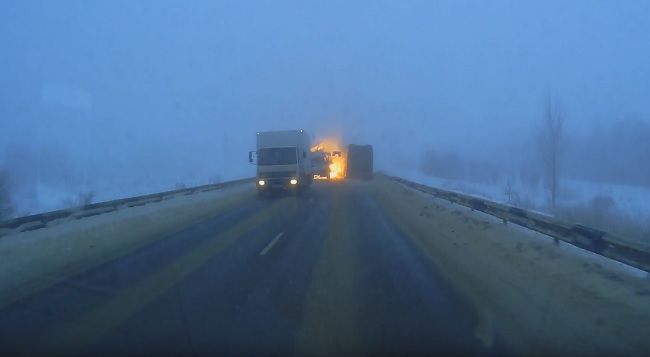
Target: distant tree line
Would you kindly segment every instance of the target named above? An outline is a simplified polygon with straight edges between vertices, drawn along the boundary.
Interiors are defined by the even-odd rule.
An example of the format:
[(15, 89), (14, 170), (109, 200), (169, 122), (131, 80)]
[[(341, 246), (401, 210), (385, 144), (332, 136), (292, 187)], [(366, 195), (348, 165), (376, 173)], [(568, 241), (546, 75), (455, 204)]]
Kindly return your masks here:
[(570, 178), (603, 183), (641, 185), (650, 187), (650, 121), (636, 118), (626, 118), (604, 124), (574, 125), (579, 131), (569, 132), (566, 123), (566, 115), (561, 102), (557, 96), (547, 95), (544, 99), (541, 118), (533, 128), (531, 139), (522, 144), (514, 144), (506, 157), (502, 155), (488, 155), (490, 148), (486, 148), (479, 159), (475, 154), (464, 150), (432, 149), (426, 150), (422, 156), (421, 170), (426, 174), (447, 179), (491, 183), (501, 182), (512, 188), (513, 176), (526, 185), (535, 186), (544, 183), (548, 191), (550, 205), (554, 208), (560, 192), (562, 178)]
[(492, 161), (480, 159), (452, 150), (439, 151), (434, 149), (429, 149), (423, 153), (423, 157), (421, 169), (424, 173), (429, 175), (453, 180), (453, 179), (495, 183), (501, 178), (503, 171), (503, 166), (496, 161)]
[(650, 122), (637, 118), (630, 117), (614, 121), (606, 125), (596, 125), (583, 132), (571, 136), (571, 145), (567, 146), (566, 167), (566, 174), (570, 177), (606, 183), (650, 186)]

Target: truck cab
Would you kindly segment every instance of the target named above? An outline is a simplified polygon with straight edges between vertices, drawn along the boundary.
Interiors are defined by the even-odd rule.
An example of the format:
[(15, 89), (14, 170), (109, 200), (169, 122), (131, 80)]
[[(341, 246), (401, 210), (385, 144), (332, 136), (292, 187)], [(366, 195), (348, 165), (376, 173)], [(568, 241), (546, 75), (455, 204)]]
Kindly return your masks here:
[(330, 162), (328, 153), (321, 151), (315, 151), (311, 153), (311, 164), (313, 177), (316, 179), (329, 179), (330, 173)]
[(303, 130), (286, 130), (282, 131), (276, 131), (258, 132), (256, 136), (256, 152), (249, 152), (249, 162), (254, 163), (253, 156), (256, 155), (256, 185), (259, 193), (261, 194), (275, 190), (286, 190), (297, 192), (307, 187), (312, 183), (313, 177), (311, 166), (310, 153), (311, 141), (307, 132)]

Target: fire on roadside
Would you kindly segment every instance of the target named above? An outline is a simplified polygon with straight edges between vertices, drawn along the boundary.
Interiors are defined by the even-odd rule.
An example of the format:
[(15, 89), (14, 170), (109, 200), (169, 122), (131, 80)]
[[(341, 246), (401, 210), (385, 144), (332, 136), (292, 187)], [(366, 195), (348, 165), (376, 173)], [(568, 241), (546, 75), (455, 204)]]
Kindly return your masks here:
[(320, 142), (316, 145), (311, 148), (311, 152), (321, 151), (326, 153), (329, 163), (329, 179), (341, 179), (345, 178), (345, 157), (343, 148), (336, 139), (325, 139)]
[(332, 157), (332, 162), (329, 166), (330, 170), (330, 179), (338, 179), (343, 178), (343, 175), (341, 167), (342, 167), (342, 158), (340, 157)]

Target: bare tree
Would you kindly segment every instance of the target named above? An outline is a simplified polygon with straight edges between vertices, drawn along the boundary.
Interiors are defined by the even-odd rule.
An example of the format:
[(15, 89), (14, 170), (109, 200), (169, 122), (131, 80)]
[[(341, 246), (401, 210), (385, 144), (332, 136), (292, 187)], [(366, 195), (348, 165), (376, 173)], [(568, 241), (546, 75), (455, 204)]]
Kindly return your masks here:
[(78, 192), (76, 196), (72, 196), (64, 200), (63, 203), (64, 207), (71, 209), (82, 209), (93, 203), (94, 197), (94, 192), (90, 191), (81, 191), (83, 192)]
[(514, 187), (515, 178), (513, 174), (508, 174), (506, 180), (504, 190), (504, 194), (507, 200), (507, 203), (516, 206), (520, 206), (521, 202), (519, 195), (516, 191)]
[(222, 179), (220, 175), (218, 174), (214, 174), (209, 180), (209, 184), (217, 184), (222, 182)]
[(561, 153), (562, 136), (565, 119), (564, 113), (562, 107), (558, 98), (547, 94), (544, 103), (544, 113), (541, 128), (541, 153), (544, 172), (547, 185), (550, 192), (552, 209), (555, 209), (559, 187), (559, 168)]
[(0, 171), (0, 221), (10, 218), (13, 213), (12, 204), (9, 189), (9, 179), (7, 173), (1, 170)]

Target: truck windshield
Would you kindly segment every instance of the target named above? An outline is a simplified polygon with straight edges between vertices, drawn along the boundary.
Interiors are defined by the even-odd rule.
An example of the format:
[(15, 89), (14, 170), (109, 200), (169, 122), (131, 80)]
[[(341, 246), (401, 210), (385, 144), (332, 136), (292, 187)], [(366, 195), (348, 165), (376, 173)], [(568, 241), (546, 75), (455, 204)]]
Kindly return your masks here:
[(259, 149), (257, 152), (258, 161), (258, 165), (283, 165), (294, 164), (297, 162), (296, 147), (287, 147), (285, 148), (271, 148)]

